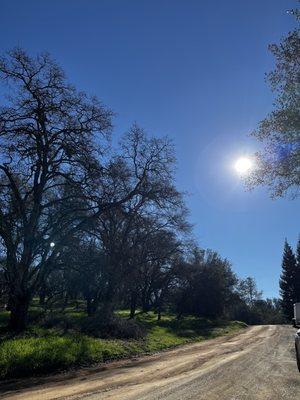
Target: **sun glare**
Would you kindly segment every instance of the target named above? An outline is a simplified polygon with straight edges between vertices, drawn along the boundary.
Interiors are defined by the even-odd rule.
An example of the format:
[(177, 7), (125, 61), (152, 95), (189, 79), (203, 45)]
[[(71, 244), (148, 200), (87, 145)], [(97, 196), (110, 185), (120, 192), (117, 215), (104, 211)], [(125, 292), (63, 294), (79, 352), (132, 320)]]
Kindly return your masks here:
[(253, 164), (250, 158), (246, 157), (240, 157), (236, 162), (234, 166), (237, 173), (241, 175), (244, 175), (248, 173), (252, 169), (253, 165)]

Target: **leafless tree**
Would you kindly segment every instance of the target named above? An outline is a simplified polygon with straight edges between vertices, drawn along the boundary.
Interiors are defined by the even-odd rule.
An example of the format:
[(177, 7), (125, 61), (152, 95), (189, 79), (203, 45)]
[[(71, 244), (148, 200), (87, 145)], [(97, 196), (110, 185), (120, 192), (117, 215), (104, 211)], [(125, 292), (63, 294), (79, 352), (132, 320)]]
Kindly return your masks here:
[[(101, 215), (130, 201), (140, 202), (140, 198), (161, 201), (158, 197), (163, 195), (164, 185), (172, 174), (173, 153), (170, 145), (166, 139), (147, 139), (144, 133), (136, 126), (128, 133), (122, 145), (122, 155), (113, 155), (108, 142), (111, 129), (112, 112), (106, 108), (95, 98), (91, 98), (68, 84), (61, 68), (46, 53), (33, 58), (20, 49), (14, 49), (0, 59), (0, 75), (3, 84), (8, 90), (7, 100), (0, 110), (0, 245), (6, 258), (5, 269), (6, 283), (9, 289), (11, 316), (10, 323), (13, 330), (19, 331), (25, 328), (29, 305), (33, 295), (38, 291), (48, 273), (55, 267), (57, 258), (64, 245), (78, 232), (88, 229)], [(167, 186), (165, 190), (174, 190)]]

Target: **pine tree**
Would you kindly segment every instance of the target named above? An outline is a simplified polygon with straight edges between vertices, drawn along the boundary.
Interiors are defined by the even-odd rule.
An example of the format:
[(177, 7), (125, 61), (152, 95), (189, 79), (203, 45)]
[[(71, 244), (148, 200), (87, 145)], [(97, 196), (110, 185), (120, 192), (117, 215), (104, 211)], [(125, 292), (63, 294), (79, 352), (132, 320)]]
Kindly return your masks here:
[(282, 273), (280, 279), (280, 285), (281, 303), (284, 315), (290, 322), (293, 317), (293, 305), (297, 300), (297, 265), (296, 258), (290, 245), (285, 241), (283, 256), (282, 265)]

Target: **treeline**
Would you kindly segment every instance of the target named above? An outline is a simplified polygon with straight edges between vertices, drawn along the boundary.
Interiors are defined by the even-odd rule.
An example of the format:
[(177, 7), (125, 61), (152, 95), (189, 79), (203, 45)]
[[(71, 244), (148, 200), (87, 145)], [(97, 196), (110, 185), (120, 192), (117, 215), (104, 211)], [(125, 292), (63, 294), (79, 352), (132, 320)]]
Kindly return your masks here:
[(173, 310), (180, 317), (186, 314), (215, 318), (219, 317), (242, 320), (249, 323), (279, 322), (281, 318), (278, 301), (262, 300), (253, 279), (238, 280), (229, 262), (213, 251), (205, 251), (190, 243), (191, 227), (187, 221), (187, 212), (182, 195), (177, 189), (174, 182), (175, 159), (173, 146), (167, 138), (148, 137), (137, 125), (132, 126), (115, 149), (110, 142), (113, 113), (95, 98), (91, 98), (68, 84), (60, 67), (46, 53), (33, 58), (20, 49), (14, 49), (0, 59), (0, 75), (8, 91), (7, 101), (0, 109), (0, 276), (1, 303), (10, 311), (10, 329), (20, 332), (26, 328), (31, 303), (36, 296), (46, 311), (59, 304), (63, 309), (70, 300), (84, 302), (87, 314), (103, 321), (108, 320), (118, 308), (129, 308), (132, 320), (138, 308), (143, 311), (155, 310), (159, 319), (163, 310)]
[(300, 238), (297, 244), (297, 246), (295, 254), (292, 248), (286, 240), (284, 246), (283, 256), (282, 263), (282, 271), (279, 284), (280, 285), (281, 303), (282, 310), (287, 322), (291, 322), (294, 315), (294, 303), (300, 302)]

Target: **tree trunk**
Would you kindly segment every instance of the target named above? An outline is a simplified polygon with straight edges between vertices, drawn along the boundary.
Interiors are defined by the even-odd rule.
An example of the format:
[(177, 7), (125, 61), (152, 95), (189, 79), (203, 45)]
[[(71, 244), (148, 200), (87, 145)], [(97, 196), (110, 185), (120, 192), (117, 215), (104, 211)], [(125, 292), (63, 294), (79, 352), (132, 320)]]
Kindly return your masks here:
[(160, 321), (161, 319), (162, 304), (162, 300), (161, 297), (158, 301), (157, 310), (157, 321)]
[(89, 296), (86, 299), (86, 309), (88, 316), (93, 316), (95, 313), (97, 309), (97, 305), (96, 301)]
[(179, 312), (176, 317), (177, 320), (181, 320), (182, 318), (182, 312)]
[(157, 316), (157, 321), (160, 321), (161, 319), (161, 309), (159, 306)]
[(28, 315), (28, 311), (30, 299), (29, 296), (23, 295), (19, 295), (17, 296), (12, 296), (11, 302), (10, 316), (10, 320), (9, 325), (11, 330), (17, 333), (24, 331), (27, 325)]
[(39, 292), (39, 304), (42, 306), (46, 305), (45, 304), (46, 294), (46, 290), (44, 286), (42, 286)]
[(137, 297), (136, 293), (132, 293), (131, 295), (130, 310), (130, 314), (129, 319), (134, 319), (135, 317), (136, 307), (137, 301)]
[(141, 300), (142, 302), (142, 312), (145, 313), (149, 312), (151, 308), (151, 307), (149, 303), (149, 296), (145, 293), (144, 292)]
[(64, 296), (63, 294), (62, 301), (61, 312), (64, 312), (66, 307), (67, 307), (69, 299), (69, 296), (67, 292)]

